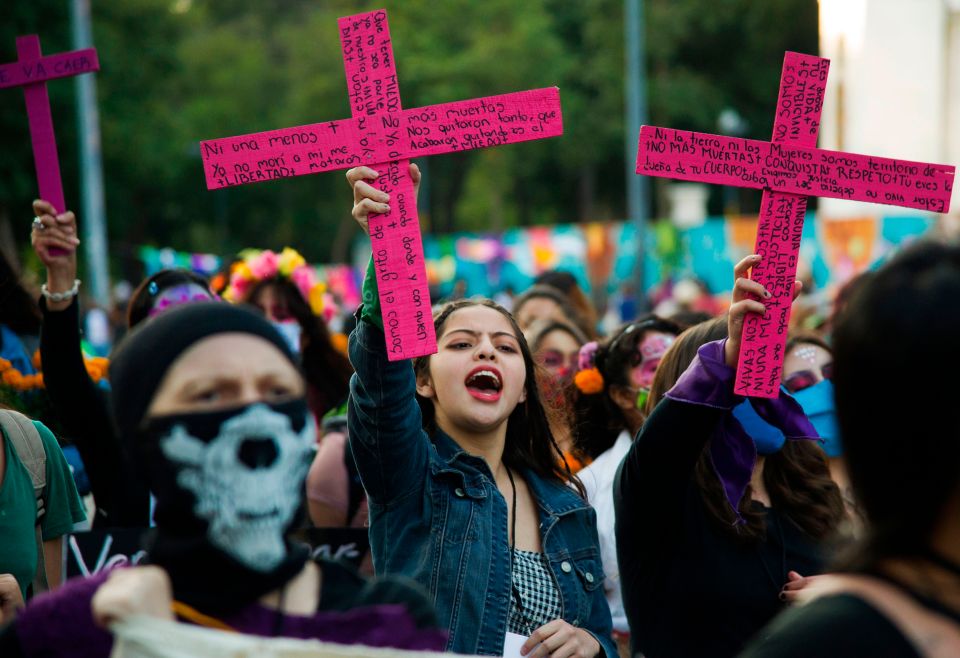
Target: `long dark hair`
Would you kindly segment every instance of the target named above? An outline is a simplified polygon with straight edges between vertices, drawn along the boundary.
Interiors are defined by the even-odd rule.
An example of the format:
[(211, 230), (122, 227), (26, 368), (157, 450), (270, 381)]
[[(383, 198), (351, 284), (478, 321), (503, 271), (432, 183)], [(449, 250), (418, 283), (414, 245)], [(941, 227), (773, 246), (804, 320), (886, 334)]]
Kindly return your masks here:
[[(960, 247), (924, 242), (907, 248), (865, 280), (851, 295), (837, 317), (833, 338), (835, 360), (834, 381), (837, 418), (843, 441), (845, 459), (854, 495), (867, 519), (864, 536), (858, 541), (844, 567), (869, 570), (885, 559), (922, 556), (928, 549), (934, 530), (942, 523), (958, 524), (958, 518), (945, 519), (944, 511), (960, 485), (960, 417), (957, 413), (957, 385), (954, 376), (960, 369), (960, 352), (955, 348), (960, 332)], [(892, 395), (894, 400), (884, 403), (886, 395)]]
[(334, 347), (329, 330), (323, 318), (315, 315), (295, 283), (286, 277), (273, 277), (256, 282), (245, 297), (246, 303), (253, 303), (266, 288), (272, 287), (283, 300), (289, 313), (298, 323), (301, 328), (301, 352), (304, 375), (311, 389), (309, 395), (312, 409), (320, 415), (342, 403), (349, 391), (349, 383), (353, 370), (348, 358)]
[[(484, 298), (470, 298), (448, 302), (434, 314), (435, 335), (442, 336), (445, 323), (454, 312), (461, 309), (476, 306), (483, 306), (497, 311), (507, 319), (518, 342), (525, 366), (526, 400), (515, 407), (508, 418), (503, 459), (504, 464), (513, 469), (527, 468), (546, 480), (561, 484), (571, 483), (584, 498), (585, 492), (579, 479), (571, 473), (562, 453), (551, 432), (547, 412), (543, 404), (537, 382), (536, 366), (526, 339), (511, 314), (494, 301)], [(431, 435), (437, 430), (434, 405), (433, 401), (417, 394), (417, 398), (421, 411), (424, 429)], [(414, 359), (414, 369), (418, 380), (429, 375), (430, 356)]]
[(15, 272), (11, 264), (0, 249), (0, 323), (5, 325), (16, 334), (37, 335), (40, 331), (42, 316), (37, 301), (21, 284), (19, 275)]
[[(786, 515), (809, 536), (815, 539), (825, 539), (834, 533), (846, 516), (840, 490), (831, 478), (823, 450), (815, 442), (788, 440), (780, 451), (765, 458), (763, 480), (773, 506)], [(708, 443), (701, 454), (695, 469), (694, 478), (707, 513), (719, 529), (735, 539), (750, 542), (761, 540), (766, 536), (765, 514), (752, 508), (750, 484), (739, 504), (739, 512), (746, 523), (737, 525), (711, 461)], [(728, 337), (726, 316), (691, 327), (680, 336), (661, 361), (652, 385), (647, 407), (648, 415), (689, 366), (703, 344)]]
[(131, 295), (127, 310), (127, 326), (131, 329), (148, 318), (157, 298), (163, 291), (173, 287), (194, 284), (209, 292), (209, 283), (206, 278), (189, 270), (178, 268), (160, 270), (141, 282)]
[(647, 332), (657, 332), (678, 335), (682, 329), (676, 323), (649, 313), (620, 327), (605, 341), (598, 345), (594, 363), (603, 379), (603, 391), (593, 394), (584, 393), (575, 387), (574, 400), (576, 419), (576, 443), (581, 450), (594, 459), (612, 446), (621, 432), (629, 428), (622, 410), (612, 397), (611, 388), (631, 386), (627, 373), (631, 365), (631, 359)]

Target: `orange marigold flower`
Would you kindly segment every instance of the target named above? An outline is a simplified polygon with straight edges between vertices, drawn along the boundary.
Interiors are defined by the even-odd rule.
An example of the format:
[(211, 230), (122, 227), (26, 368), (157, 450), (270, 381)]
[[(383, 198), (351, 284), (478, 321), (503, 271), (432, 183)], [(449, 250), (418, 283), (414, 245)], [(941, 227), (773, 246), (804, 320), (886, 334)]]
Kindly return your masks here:
[(11, 369), (12, 365), (10, 361), (0, 358), (0, 372), (5, 372)]
[(19, 371), (9, 367), (2, 372), (2, 379), (3, 383), (9, 386), (16, 387), (21, 378)]
[(574, 382), (578, 389), (582, 392), (589, 395), (599, 393), (603, 391), (604, 380), (600, 372), (595, 367), (577, 372), (574, 378)]
[(219, 293), (224, 290), (228, 282), (227, 277), (225, 273), (222, 272), (215, 275), (211, 280), (210, 284), (211, 290)]
[(345, 355), (348, 355), (348, 337), (342, 333), (336, 333), (331, 336), (331, 342), (335, 349)]
[(94, 358), (85, 359), (85, 365), (88, 375), (96, 382), (105, 377), (107, 373), (109, 364), (109, 359), (102, 357), (92, 357)]

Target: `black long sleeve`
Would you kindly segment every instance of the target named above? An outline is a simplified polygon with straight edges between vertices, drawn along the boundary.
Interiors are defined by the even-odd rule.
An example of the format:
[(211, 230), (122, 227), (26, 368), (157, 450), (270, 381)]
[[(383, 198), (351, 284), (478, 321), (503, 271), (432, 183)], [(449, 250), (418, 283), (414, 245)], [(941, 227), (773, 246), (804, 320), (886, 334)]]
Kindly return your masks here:
[(16, 624), (12, 621), (0, 628), (0, 656), (7, 658), (21, 658), (24, 654), (16, 629)]
[(712, 432), (726, 411), (722, 409), (686, 403), (664, 398), (650, 415), (621, 465), (614, 484), (617, 544), (621, 574), (644, 562), (661, 559), (675, 549), (682, 538), (682, 528), (688, 493), (697, 462)]
[(649, 658), (708, 656), (715, 658), (735, 655), (783, 606), (778, 597), (790, 569), (810, 576), (822, 571), (823, 557), (819, 545), (777, 508), (765, 508), (754, 501), (755, 510), (766, 513), (766, 538), (752, 542), (741, 540), (709, 515), (694, 477), (697, 462), (727, 410), (668, 398), (657, 406), (623, 462), (614, 485), (617, 545), (624, 605), (633, 638), (634, 648)]
[(86, 466), (97, 508), (94, 525), (98, 527), (146, 527), (149, 522), (149, 493), (141, 478), (136, 477), (130, 460), (124, 451), (111, 420), (108, 394), (91, 380), (86, 370), (80, 344), (79, 305), (75, 299), (69, 307), (61, 311), (49, 311), (43, 298), (40, 303), (44, 318), (40, 342), (45, 387), (66, 434), (73, 440)]

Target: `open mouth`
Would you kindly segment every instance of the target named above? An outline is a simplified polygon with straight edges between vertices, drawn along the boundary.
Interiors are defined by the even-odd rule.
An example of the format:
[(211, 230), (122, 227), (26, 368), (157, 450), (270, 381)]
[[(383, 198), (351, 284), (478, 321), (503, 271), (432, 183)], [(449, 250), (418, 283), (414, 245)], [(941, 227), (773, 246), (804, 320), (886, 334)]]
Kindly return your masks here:
[(479, 367), (470, 372), (465, 381), (465, 385), (469, 393), (477, 399), (484, 401), (495, 401), (500, 399), (502, 388), (502, 381), (500, 373), (496, 369), (488, 367)]

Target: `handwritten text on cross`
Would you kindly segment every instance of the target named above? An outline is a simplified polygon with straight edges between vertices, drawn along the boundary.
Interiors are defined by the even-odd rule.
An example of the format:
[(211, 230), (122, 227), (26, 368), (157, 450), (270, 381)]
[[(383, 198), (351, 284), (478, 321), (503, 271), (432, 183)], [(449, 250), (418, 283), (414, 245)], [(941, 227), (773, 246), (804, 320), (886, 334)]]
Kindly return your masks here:
[(808, 195), (848, 199), (908, 207), (937, 212), (948, 212), (955, 171), (949, 166), (815, 149), (829, 64), (828, 59), (788, 52), (785, 57), (772, 142), (765, 142), (647, 126), (641, 127), (636, 173), (686, 180), (763, 189), (755, 251), (763, 258), (750, 275), (772, 295), (763, 301), (767, 309), (765, 315), (750, 314), (746, 319), (735, 387), (737, 394), (771, 398), (778, 395), (803, 223)]

